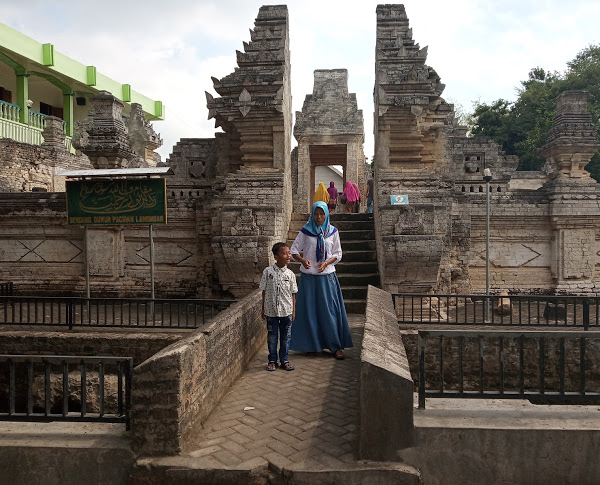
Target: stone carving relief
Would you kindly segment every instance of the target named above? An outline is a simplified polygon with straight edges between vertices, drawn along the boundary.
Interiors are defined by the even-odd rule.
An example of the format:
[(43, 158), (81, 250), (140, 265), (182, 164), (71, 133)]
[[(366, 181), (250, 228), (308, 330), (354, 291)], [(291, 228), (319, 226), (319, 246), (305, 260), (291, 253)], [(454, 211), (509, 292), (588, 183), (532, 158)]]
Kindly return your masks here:
[(231, 236), (256, 236), (260, 234), (259, 228), (256, 222), (256, 218), (253, 213), (252, 209), (247, 208), (243, 208), (240, 215), (237, 217), (235, 225), (231, 229)]
[(23, 239), (19, 240), (9, 239), (0, 240), (0, 262), (83, 262), (83, 256), (82, 250), (79, 245), (71, 241), (63, 240), (31, 240)]

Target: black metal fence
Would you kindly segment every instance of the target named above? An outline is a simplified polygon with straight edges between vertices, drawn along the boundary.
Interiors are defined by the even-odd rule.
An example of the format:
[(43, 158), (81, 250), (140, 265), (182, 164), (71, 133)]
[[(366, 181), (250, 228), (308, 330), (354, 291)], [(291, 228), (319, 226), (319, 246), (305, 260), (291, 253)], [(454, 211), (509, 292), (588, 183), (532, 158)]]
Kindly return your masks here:
[(132, 375), (132, 357), (103, 357), (0, 355), (0, 420), (19, 421), (67, 421), (124, 422), (129, 431)]
[(13, 283), (11, 282), (0, 282), (0, 296), (9, 296), (13, 294)]
[(197, 299), (164, 299), (78, 298), (15, 296), (0, 297), (0, 325), (64, 325), (70, 327), (98, 327), (191, 328), (197, 328), (203, 325), (217, 314), (236, 301), (233, 300)]
[[(534, 326), (543, 325), (559, 327), (581, 327), (585, 330), (592, 327), (600, 328), (600, 297), (574, 296), (543, 296), (515, 295), (505, 296), (461, 295), (392, 294), (398, 320), (402, 324), (431, 324), (517, 326), (529, 325)], [(486, 312), (486, 302), (489, 302), (489, 312)], [(488, 313), (489, 319), (485, 318)]]
[(600, 403), (600, 377), (597, 371), (597, 359), (600, 352), (600, 333), (576, 331), (485, 331), (481, 332), (471, 331), (441, 330), (437, 331), (418, 330), (418, 390), (419, 408), (425, 408), (425, 398), (477, 398), (528, 399), (553, 403), (586, 402)]

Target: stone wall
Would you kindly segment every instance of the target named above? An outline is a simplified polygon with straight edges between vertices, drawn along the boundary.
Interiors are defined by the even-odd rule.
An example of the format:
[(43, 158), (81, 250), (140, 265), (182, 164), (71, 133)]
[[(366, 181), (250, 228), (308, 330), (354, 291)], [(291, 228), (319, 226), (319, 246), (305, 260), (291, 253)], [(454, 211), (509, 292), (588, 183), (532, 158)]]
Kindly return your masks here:
[(220, 399), (240, 375), (252, 357), (264, 344), (266, 336), (266, 326), (261, 317), (261, 292), (257, 290), (219, 314), (211, 325), (164, 349), (134, 369), (132, 396), (132, 434), (134, 450), (140, 455), (176, 454), (186, 450), (191, 445), (193, 437), (188, 433), (205, 420)]
[(360, 419), (358, 453), (360, 459), (379, 461), (394, 461), (397, 457), (397, 450), (410, 446), (413, 442), (413, 381), (410, 374), (410, 370), (400, 331), (398, 327), (391, 294), (369, 285), (368, 291), (364, 332), (361, 355), (360, 398)]
[(7, 139), (0, 139), (0, 192), (30, 192), (34, 189), (40, 189), (50, 192), (64, 191), (64, 177), (56, 177), (57, 172), (68, 169), (88, 169), (92, 168), (88, 158), (82, 155), (72, 155), (66, 149), (62, 150), (49, 149), (46, 145), (39, 146), (22, 143)]
[(0, 354), (47, 355), (102, 356), (133, 357), (133, 366), (137, 366), (164, 348), (182, 338), (185, 333), (139, 333), (132, 329), (128, 329), (121, 332), (109, 331), (87, 331), (81, 334), (79, 330), (58, 332), (48, 332), (40, 328), (39, 330), (25, 331), (3, 331), (0, 335)]
[[(21, 295), (80, 296), (85, 294), (84, 230), (79, 226), (66, 225), (66, 202), (64, 193), (0, 194), (0, 224), (3, 229), (0, 235), (0, 280), (15, 282), (14, 293)], [(214, 279), (214, 270), (210, 247), (212, 235), (212, 215), (210, 206), (203, 203), (212, 193), (208, 187), (168, 187), (168, 226), (154, 226), (153, 233), (155, 249), (155, 288), (157, 298), (178, 297), (218, 298), (226, 295)], [(91, 296), (134, 297), (150, 297), (149, 235), (147, 226), (112, 226), (108, 227), (92, 227), (88, 229)]]

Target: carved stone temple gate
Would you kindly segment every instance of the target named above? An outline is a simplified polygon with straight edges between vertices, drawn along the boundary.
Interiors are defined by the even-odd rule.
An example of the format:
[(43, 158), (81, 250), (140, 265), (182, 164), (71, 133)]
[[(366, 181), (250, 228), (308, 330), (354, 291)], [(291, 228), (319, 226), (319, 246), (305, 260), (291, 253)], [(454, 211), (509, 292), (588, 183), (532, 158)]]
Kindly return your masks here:
[[(542, 153), (548, 158), (548, 171), (527, 175), (538, 180), (537, 186), (515, 169), (519, 160), (503, 153), (497, 144), (484, 137), (466, 137), (466, 127), (457, 126), (453, 107), (441, 97), (444, 86), (435, 70), (426, 65), (427, 50), (414, 42), (404, 5), (378, 5), (377, 12), (375, 103), (375, 214), (379, 267), (384, 289), (394, 292), (423, 292), (436, 291), (458, 293), (482, 292), (485, 287), (485, 184), (482, 177), (485, 168), (492, 171), (490, 247), (491, 291), (510, 290), (517, 292), (592, 293), (598, 291), (600, 279), (600, 187), (584, 168), (600, 145), (596, 137), (596, 129), (586, 108), (587, 92), (564, 92), (557, 100), (557, 114)], [(408, 195), (409, 206), (391, 206), (390, 195)]]
[[(294, 135), (298, 143), (297, 154), (292, 165), (294, 181), (294, 211), (301, 213), (309, 212), (313, 201), (315, 182), (315, 167), (319, 165), (341, 165), (344, 170), (344, 182), (348, 180), (358, 184), (361, 189), (365, 186), (364, 171), (364, 154), (363, 150), (364, 134), (363, 113), (357, 106), (356, 94), (348, 92), (348, 73), (346, 69), (335, 69), (333, 70), (315, 70), (314, 75), (314, 86), (312, 95), (307, 95), (301, 112), (296, 112), (296, 122), (294, 128)], [(327, 187), (328, 181), (323, 181)]]
[[(594, 293), (600, 289), (600, 187), (584, 169), (599, 145), (583, 92), (564, 92), (557, 101), (557, 115), (543, 151), (549, 163), (546, 172), (516, 172), (518, 161), (486, 137), (469, 137), (455, 119), (453, 106), (442, 98), (444, 86), (435, 70), (426, 64), (427, 50), (415, 43), (403, 5), (377, 6), (375, 98), (375, 223), (379, 271), (383, 288), (390, 291), (469, 293), (485, 289), (485, 184), (481, 176), (486, 168), (492, 171), (490, 251), (491, 291), (508, 290), (517, 293)], [(345, 165), (345, 178), (364, 188), (363, 115), (353, 94), (348, 92), (348, 73), (345, 69), (315, 70), (313, 94), (307, 95), (293, 130), (299, 147), (291, 153), (292, 128), (288, 12), (285, 6), (262, 6), (243, 52), (237, 52), (237, 69), (213, 83), (218, 96), (206, 95), (209, 115), (224, 132), (209, 139), (181, 139), (166, 162), (175, 172), (167, 181), (168, 226), (155, 229), (157, 297), (242, 297), (257, 287), (262, 269), (273, 261), (269, 250), (274, 242), (286, 239), (292, 211), (308, 213), (314, 188), (311, 172), (317, 163)], [(14, 281), (16, 293), (47, 293), (57, 296), (80, 295), (84, 292), (83, 230), (66, 224), (64, 193), (0, 193), (0, 280)], [(91, 276), (92, 296), (143, 296), (149, 274), (147, 232), (119, 226), (90, 230), (94, 255)], [(90, 158), (74, 157), (69, 168), (137, 166), (145, 151), (159, 141), (157, 134), (142, 133), (142, 144), (129, 140), (118, 109), (109, 98), (80, 146)], [(27, 157), (43, 162), (36, 172), (49, 190), (61, 190), (51, 174), (70, 157), (60, 143), (59, 125), (44, 134), (48, 143)], [(0, 162), (10, 179), (20, 163), (18, 156), (5, 163), (5, 155)], [(408, 206), (391, 206), (390, 195), (408, 195)], [(10, 190), (31, 190), (31, 183), (15, 179), (9, 184)]]

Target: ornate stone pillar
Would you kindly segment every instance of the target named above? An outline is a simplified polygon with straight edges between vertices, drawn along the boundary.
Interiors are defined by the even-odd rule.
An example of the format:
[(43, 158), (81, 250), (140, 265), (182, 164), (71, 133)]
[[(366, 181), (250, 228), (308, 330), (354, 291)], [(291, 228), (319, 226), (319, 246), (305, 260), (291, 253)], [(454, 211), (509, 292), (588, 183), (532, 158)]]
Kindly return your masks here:
[[(441, 262), (450, 260), (450, 247), (452, 206), (449, 187), (443, 181), (439, 167), (445, 156), (444, 148), (446, 133), (445, 128), (450, 122), (454, 109), (440, 97), (445, 87), (434, 69), (426, 65), (427, 48), (421, 48), (413, 39), (404, 5), (378, 5), (377, 10), (376, 72), (374, 95), (375, 105), (375, 153), (374, 206), (379, 270), (384, 290), (396, 292), (427, 292), (439, 287), (439, 273)], [(408, 195), (409, 207), (391, 205), (390, 195)]]
[(81, 147), (82, 152), (88, 156), (94, 168), (127, 168), (137, 157), (130, 148), (127, 130), (122, 119), (123, 103), (111, 94), (103, 90), (101, 93), (91, 98), (92, 108), (90, 112), (92, 117), (91, 124), (87, 130), (88, 136), (87, 144)]
[(237, 297), (242, 297), (257, 287), (263, 268), (271, 263), (271, 248), (274, 243), (286, 239), (292, 205), (291, 166), (290, 162), (291, 144), (291, 99), (288, 19), (287, 6), (261, 6), (249, 43), (244, 43), (244, 52), (237, 52), (238, 69), (221, 79), (213, 78), (214, 88), (220, 97), (206, 93), (209, 114), (224, 131), (219, 140), (219, 166), (228, 168), (222, 179), (223, 192), (214, 199), (213, 221), (214, 235), (212, 240), (213, 264), (221, 286)]
[(596, 236), (600, 231), (600, 186), (589, 175), (585, 168), (600, 145), (596, 137), (596, 129), (592, 122), (592, 117), (587, 108), (589, 93), (582, 91), (565, 91), (556, 99), (557, 112), (548, 136), (548, 141), (541, 150), (551, 167), (551, 179), (545, 186), (551, 202), (550, 214), (553, 233), (551, 270), (557, 294), (578, 294), (598, 291), (594, 277), (597, 247)]

